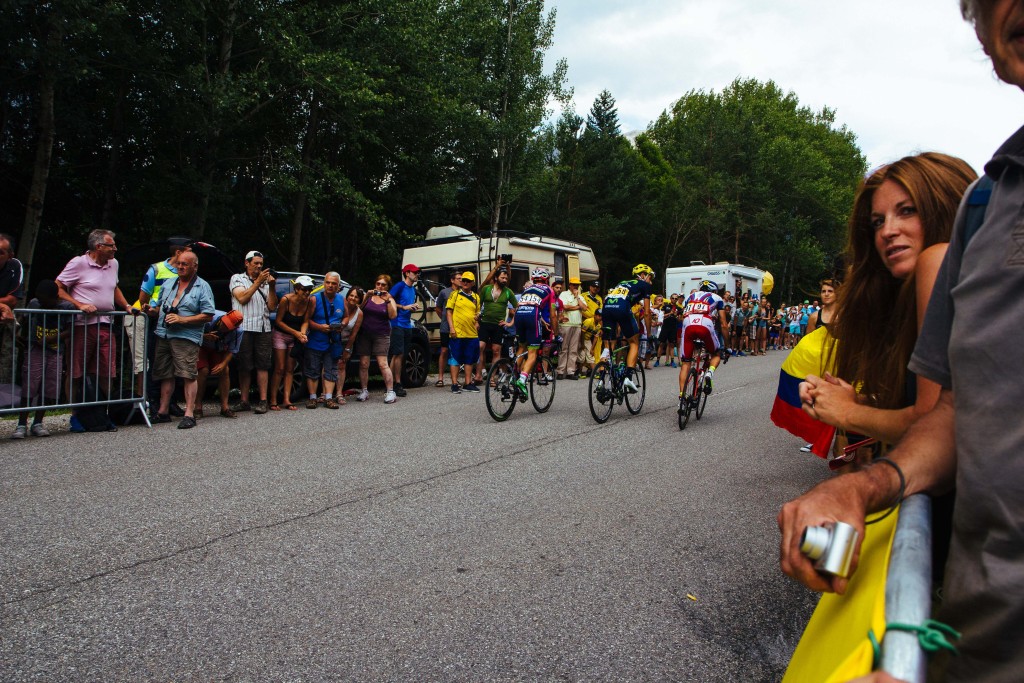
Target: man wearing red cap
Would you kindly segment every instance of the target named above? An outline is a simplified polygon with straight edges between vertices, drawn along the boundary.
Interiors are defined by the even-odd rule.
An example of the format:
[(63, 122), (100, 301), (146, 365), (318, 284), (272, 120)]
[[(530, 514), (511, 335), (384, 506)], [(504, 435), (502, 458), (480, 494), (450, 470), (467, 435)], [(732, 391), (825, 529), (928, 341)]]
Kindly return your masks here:
[[(241, 311), (233, 310), (229, 312), (215, 311), (212, 322), (204, 324), (203, 341), (199, 351), (197, 366), (199, 391), (204, 392), (208, 377), (212, 375), (218, 378), (218, 387), (221, 406), (220, 415), (227, 418), (235, 418), (236, 414), (229, 408), (230, 378), (227, 366), (240, 348), (244, 332), (241, 327), (244, 317)], [(200, 398), (194, 414), (197, 419), (203, 417), (202, 402)]]
[(411, 263), (404, 266), (402, 271), (403, 279), (395, 284), (390, 291), (391, 297), (395, 300), (398, 311), (396, 318), (392, 320), (392, 324), (389, 353), (391, 357), (389, 361), (394, 378), (394, 390), (396, 395), (400, 397), (406, 396), (406, 392), (401, 383), (401, 372), (405, 351), (411, 340), (414, 327), (411, 318), (413, 312), (420, 310), (420, 306), (417, 300), (416, 284), (419, 280), (420, 270), (416, 265)]

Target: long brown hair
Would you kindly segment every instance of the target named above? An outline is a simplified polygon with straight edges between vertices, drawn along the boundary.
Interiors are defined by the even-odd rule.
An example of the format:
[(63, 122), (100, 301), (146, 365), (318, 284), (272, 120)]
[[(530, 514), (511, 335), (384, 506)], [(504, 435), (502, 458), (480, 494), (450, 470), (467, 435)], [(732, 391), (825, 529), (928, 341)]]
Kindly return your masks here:
[(828, 352), (834, 355), (837, 376), (853, 383), (872, 405), (882, 408), (900, 408), (906, 405), (906, 368), (917, 337), (917, 317), (915, 273), (902, 281), (888, 271), (875, 247), (875, 231), (871, 219), (873, 194), (887, 180), (892, 180), (906, 191), (917, 210), (924, 233), (924, 248), (949, 241), (956, 212), (965, 189), (978, 176), (963, 159), (935, 152), (906, 157), (878, 169), (863, 181), (857, 195), (849, 222), (845, 255), (848, 266), (842, 288), (837, 291), (837, 300), (830, 331), (837, 341)]

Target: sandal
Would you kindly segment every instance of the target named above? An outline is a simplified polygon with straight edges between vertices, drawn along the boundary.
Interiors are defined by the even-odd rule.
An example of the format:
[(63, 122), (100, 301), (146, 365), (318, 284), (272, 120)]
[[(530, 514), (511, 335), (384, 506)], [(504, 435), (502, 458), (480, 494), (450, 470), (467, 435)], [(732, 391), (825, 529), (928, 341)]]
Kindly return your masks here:
[(201, 419), (205, 416), (204, 415), (203, 411), (200, 407), (199, 409), (194, 409), (194, 417), (196, 420)]
[(316, 409), (318, 404), (318, 403), (316, 399), (310, 399), (306, 404), (306, 408), (309, 409)]
[(276, 404), (273, 404), (269, 406), (269, 410), (274, 412), (278, 412), (282, 410), (280, 406)]
[(289, 403), (287, 404), (282, 404), (281, 407), (282, 409), (292, 411), (297, 411), (298, 409), (296, 405)]
[(435, 382), (435, 387), (442, 388), (445, 386), (444, 380), (440, 378)]

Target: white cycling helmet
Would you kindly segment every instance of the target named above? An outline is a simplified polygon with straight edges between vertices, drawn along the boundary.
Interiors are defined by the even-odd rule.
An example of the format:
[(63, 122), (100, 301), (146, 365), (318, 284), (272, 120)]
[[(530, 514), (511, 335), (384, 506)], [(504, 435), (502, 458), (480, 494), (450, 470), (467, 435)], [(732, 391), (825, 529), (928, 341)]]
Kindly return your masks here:
[(547, 280), (549, 277), (549, 271), (545, 268), (539, 267), (534, 269), (531, 273), (531, 279), (536, 280), (540, 279)]

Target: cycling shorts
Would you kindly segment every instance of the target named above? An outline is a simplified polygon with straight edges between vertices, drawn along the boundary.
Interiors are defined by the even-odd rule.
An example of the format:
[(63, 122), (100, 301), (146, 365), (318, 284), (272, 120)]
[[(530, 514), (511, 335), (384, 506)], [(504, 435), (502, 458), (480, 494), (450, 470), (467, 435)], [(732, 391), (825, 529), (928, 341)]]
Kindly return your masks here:
[(714, 326), (709, 319), (706, 323), (687, 324), (684, 330), (682, 345), (682, 360), (685, 362), (691, 362), (693, 357), (694, 345), (694, 340), (700, 340), (711, 355), (715, 355), (719, 349), (718, 337), (714, 329)]
[(524, 345), (533, 348), (539, 348), (543, 340), (542, 320), (539, 314), (533, 311), (518, 313), (514, 317), (516, 334), (518, 335), (520, 345)]
[(622, 337), (627, 339), (639, 334), (639, 327), (636, 319), (631, 310), (627, 308), (623, 309), (610, 308), (605, 306), (602, 312), (602, 327), (605, 340), (610, 340), (618, 337)]

